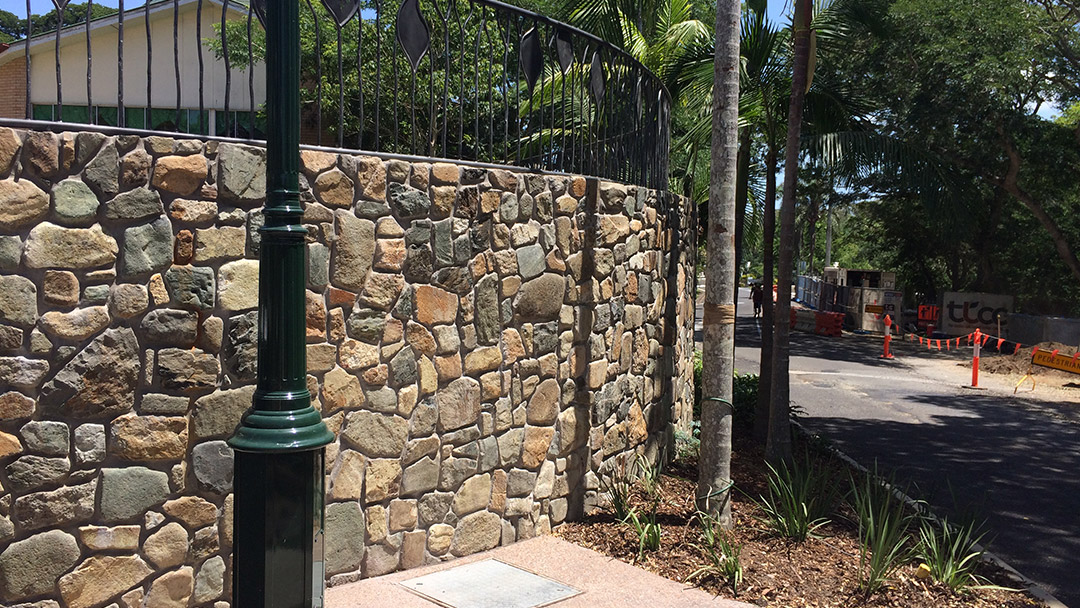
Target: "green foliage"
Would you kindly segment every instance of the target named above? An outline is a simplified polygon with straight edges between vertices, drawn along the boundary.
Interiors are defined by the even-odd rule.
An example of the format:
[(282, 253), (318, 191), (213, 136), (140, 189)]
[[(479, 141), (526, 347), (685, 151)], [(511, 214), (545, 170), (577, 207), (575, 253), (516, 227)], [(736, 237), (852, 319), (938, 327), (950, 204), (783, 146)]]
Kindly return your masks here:
[(733, 421), (737, 423), (746, 424), (752, 423), (758, 399), (759, 385), (759, 376), (755, 374), (740, 374), (736, 371), (733, 381)]
[(769, 463), (768, 494), (755, 501), (766, 514), (766, 522), (774, 534), (800, 542), (805, 540), (829, 522), (829, 518), (839, 498), (839, 489), (831, 469), (807, 453), (801, 460), (797, 458), (791, 465), (781, 462), (778, 468)]
[(922, 517), (919, 526), (919, 541), (915, 555), (930, 568), (930, 574), (933, 579), (944, 584), (955, 592), (983, 582), (974, 572), (985, 551), (974, 546), (985, 538), (984, 522), (972, 519), (960, 524), (952, 524), (945, 517), (939, 525), (928, 517)]
[(676, 428), (674, 435), (676, 446), (676, 460), (685, 462), (698, 457), (700, 449), (700, 420), (693, 420), (691, 423), (691, 430), (688, 434)]
[(860, 541), (859, 584), (867, 597), (879, 591), (895, 570), (910, 559), (912, 551), (908, 544), (910, 530), (914, 517), (907, 509), (904, 503), (894, 495), (892, 479), (884, 481), (878, 478), (876, 472), (869, 474), (863, 474), (851, 477), (851, 503), (857, 515)]
[(642, 558), (646, 550), (654, 551), (659, 549), (662, 532), (661, 526), (656, 521), (657, 515), (655, 502), (653, 507), (647, 515), (640, 516), (636, 510), (630, 510), (627, 522), (634, 528), (639, 540), (639, 547), (638, 560)]
[[(4, 10), (0, 10), (0, 42), (10, 42), (24, 38), (27, 33), (27, 19)], [(58, 20), (57, 10), (54, 9), (43, 15), (32, 15), (31, 20), (32, 30), (34, 37), (50, 32), (55, 32)], [(70, 3), (65, 6), (61, 22), (62, 27), (67, 27), (85, 22), (87, 18), (87, 9), (88, 3)], [(90, 19), (92, 20), (117, 13), (116, 9), (94, 3), (90, 5)]]
[(720, 526), (718, 519), (706, 513), (698, 511), (696, 518), (701, 528), (701, 537), (702, 543), (694, 545), (704, 554), (707, 561), (687, 577), (687, 582), (702, 578), (715, 577), (731, 585), (734, 597), (738, 597), (738, 590), (743, 578), (743, 569), (740, 559), (741, 545), (734, 541), (727, 531)]
[[(525, 86), (517, 77), (516, 54), (504, 57), (505, 21), (496, 20), (490, 8), (482, 20), (478, 14), (467, 20), (451, 14), (448, 37), (441, 31), (433, 33), (431, 47), (421, 60), (414, 80), (410, 64), (398, 44), (392, 16), (384, 15), (377, 27), (373, 19), (364, 19), (362, 28), (354, 18), (341, 28), (341, 45), (339, 50), (336, 23), (322, 4), (316, 1), (300, 11), (302, 93), (302, 117), (309, 129), (317, 124), (316, 108), (322, 107), (321, 122), (324, 132), (348, 145), (372, 149), (377, 136), (382, 152), (405, 152), (415, 145), (419, 154), (443, 146), (439, 134), (444, 128), (448, 135), (446, 154), (462, 153), (485, 161), (506, 161), (518, 144), (514, 133), (504, 134), (505, 110), (526, 99)], [(223, 46), (219, 24), (204, 42), (219, 58), (227, 52), (233, 65), (256, 64), (256, 70), (265, 58), (265, 33), (255, 21), (249, 41), (247, 20), (226, 22)], [(421, 0), (422, 13), (433, 16), (437, 12), (430, 0)], [(365, 2), (361, 10), (373, 10), (375, 5)], [(321, 79), (315, 78), (321, 66)]]
[(625, 522), (633, 511), (630, 502), (631, 493), (633, 485), (628, 476), (623, 472), (602, 479), (600, 487), (601, 493), (607, 496), (607, 508), (615, 519), (621, 522)]
[(661, 455), (652, 461), (642, 454), (636, 457), (634, 467), (637, 478), (650, 500), (657, 502), (659, 501), (659, 487), (662, 475), (663, 455)]

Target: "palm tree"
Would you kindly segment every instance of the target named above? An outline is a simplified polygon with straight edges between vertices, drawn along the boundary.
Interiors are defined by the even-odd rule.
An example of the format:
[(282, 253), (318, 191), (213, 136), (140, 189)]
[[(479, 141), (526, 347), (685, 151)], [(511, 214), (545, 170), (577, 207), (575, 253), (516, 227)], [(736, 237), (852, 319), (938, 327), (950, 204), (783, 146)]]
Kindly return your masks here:
[(795, 11), (793, 19), (794, 41), (793, 72), (789, 109), (783, 195), (780, 217), (780, 243), (774, 329), (772, 405), (765, 458), (774, 463), (791, 461), (791, 443), (789, 405), (789, 373), (790, 353), (789, 332), (790, 296), (793, 267), (793, 251), (795, 212), (795, 191), (798, 179), (800, 139), (804, 105), (809, 76), (811, 33), (812, 0), (795, 0)]
[(711, 168), (710, 174), (709, 223), (706, 240), (707, 257), (703, 331), (704, 336), (701, 441), (698, 489), (698, 509), (718, 517), (722, 526), (730, 526), (730, 473), (732, 389), (734, 371), (735, 289), (735, 254), (734, 231), (737, 172), (740, 54), (740, 0), (718, 0), (717, 5), (712, 106)]

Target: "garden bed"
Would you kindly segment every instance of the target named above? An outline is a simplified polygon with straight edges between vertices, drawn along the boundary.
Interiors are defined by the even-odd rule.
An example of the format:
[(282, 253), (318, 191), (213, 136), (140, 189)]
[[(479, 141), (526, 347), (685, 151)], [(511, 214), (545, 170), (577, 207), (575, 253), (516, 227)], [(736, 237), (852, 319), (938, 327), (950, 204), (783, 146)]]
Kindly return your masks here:
[[(694, 505), (697, 470), (695, 458), (685, 456), (665, 469), (650, 494), (648, 479), (629, 485), (628, 504), (642, 519), (655, 508), (655, 521), (660, 527), (659, 549), (640, 551), (639, 535), (633, 523), (622, 522), (607, 508), (587, 515), (581, 522), (563, 524), (554, 533), (562, 538), (677, 581), (688, 581), (720, 596), (765, 606), (796, 607), (870, 606), (875, 607), (1023, 607), (1043, 605), (1022, 593), (1003, 589), (971, 588), (956, 592), (930, 578), (918, 578), (919, 558), (910, 559), (893, 572), (880, 590), (869, 596), (860, 588), (860, 548), (858, 516), (847, 500), (837, 503), (830, 520), (802, 543), (779, 536), (770, 528), (759, 499), (768, 493), (769, 472), (760, 448), (747, 440), (749, 429), (736, 429), (732, 458), (732, 472), (736, 490), (732, 494), (733, 526), (726, 539), (738, 548), (743, 577), (736, 594), (728, 580), (715, 573), (693, 575), (708, 561), (702, 527)], [(850, 473), (844, 464), (817, 450), (815, 461), (824, 463), (838, 487), (849, 488)], [(982, 582), (1006, 586), (1011, 583), (998, 568), (981, 562), (976, 571)], [(918, 524), (913, 525), (906, 547), (914, 548), (918, 539)], [(796, 446), (796, 452), (805, 453), (805, 446)]]

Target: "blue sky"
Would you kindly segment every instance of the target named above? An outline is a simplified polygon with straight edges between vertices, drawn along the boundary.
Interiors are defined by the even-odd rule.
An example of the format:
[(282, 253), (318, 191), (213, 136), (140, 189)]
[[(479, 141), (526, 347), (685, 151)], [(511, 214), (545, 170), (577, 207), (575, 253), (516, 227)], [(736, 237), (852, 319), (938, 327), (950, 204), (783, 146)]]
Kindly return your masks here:
[[(786, 13), (790, 8), (790, 0), (769, 0), (769, 15), (774, 21), (784, 22)], [(26, 10), (26, 0), (0, 0), (0, 9), (13, 13), (19, 16), (25, 16)], [(43, 14), (55, 8), (50, 0), (31, 0), (32, 11), (37, 14)], [(117, 0), (94, 0), (95, 4), (113, 7), (117, 6)], [(127, 0), (124, 8), (134, 8), (143, 4), (143, 0)]]

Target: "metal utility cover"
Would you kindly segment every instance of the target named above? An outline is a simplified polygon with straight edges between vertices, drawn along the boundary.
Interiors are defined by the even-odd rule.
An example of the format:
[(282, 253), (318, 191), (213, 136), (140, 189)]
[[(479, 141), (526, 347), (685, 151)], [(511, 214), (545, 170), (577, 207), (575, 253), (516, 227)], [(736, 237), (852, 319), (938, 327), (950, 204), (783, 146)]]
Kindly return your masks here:
[(502, 562), (489, 559), (460, 566), (404, 581), (400, 584), (418, 594), (448, 608), (538, 608), (578, 595), (581, 591)]

